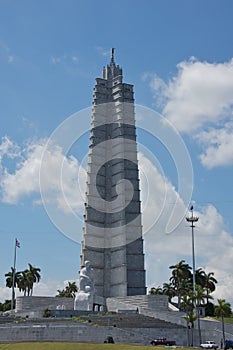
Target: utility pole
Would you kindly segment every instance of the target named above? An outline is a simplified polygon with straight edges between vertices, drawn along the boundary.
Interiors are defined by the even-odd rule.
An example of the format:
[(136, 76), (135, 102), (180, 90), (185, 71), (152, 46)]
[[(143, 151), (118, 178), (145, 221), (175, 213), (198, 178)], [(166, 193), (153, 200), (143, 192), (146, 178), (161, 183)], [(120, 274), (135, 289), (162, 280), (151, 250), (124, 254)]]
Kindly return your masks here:
[(190, 208), (191, 214), (191, 216), (187, 217), (186, 218), (187, 222), (191, 223), (190, 228), (191, 226), (192, 240), (192, 256), (193, 274), (193, 286), (194, 304), (194, 308), (195, 312), (197, 312), (198, 321), (199, 339), (200, 345), (201, 343), (201, 334), (200, 325), (199, 312), (199, 308), (196, 307), (196, 279), (195, 272), (196, 274), (195, 261), (195, 252), (194, 235), (194, 231), (195, 225), (194, 225), (199, 219), (198, 217), (193, 215), (193, 206), (192, 204)]
[(16, 252), (17, 246), (19, 249), (20, 245), (19, 242), (16, 237), (15, 241), (14, 250), (14, 259), (13, 270), (12, 287), (12, 292), (11, 307), (11, 311), (13, 311), (14, 307), (15, 291), (15, 279), (16, 275), (15, 277), (16, 267)]
[(195, 252), (194, 235), (194, 231), (195, 225), (193, 224), (199, 220), (199, 218), (194, 216), (193, 213), (193, 206), (190, 207), (191, 215), (190, 217), (186, 217), (186, 220), (191, 223), (190, 228), (191, 226), (192, 238), (192, 256), (193, 274), (193, 293), (195, 297), (196, 295), (196, 281), (195, 270), (196, 272), (195, 263)]

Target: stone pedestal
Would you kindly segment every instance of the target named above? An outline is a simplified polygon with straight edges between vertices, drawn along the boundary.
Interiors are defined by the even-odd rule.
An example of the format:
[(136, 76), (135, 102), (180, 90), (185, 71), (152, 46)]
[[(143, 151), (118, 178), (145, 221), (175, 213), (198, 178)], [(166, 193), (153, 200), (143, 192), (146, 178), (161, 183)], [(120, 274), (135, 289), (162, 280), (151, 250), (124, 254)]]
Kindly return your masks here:
[(76, 296), (74, 304), (74, 310), (91, 311), (93, 311), (93, 294), (89, 292), (87, 292), (79, 291)]

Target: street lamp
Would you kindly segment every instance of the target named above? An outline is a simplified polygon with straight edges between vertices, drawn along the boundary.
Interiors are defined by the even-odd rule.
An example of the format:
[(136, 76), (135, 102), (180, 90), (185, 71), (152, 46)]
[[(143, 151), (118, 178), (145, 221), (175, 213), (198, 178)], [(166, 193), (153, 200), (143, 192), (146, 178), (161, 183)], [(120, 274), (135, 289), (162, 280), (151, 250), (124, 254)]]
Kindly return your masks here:
[[(191, 215), (192, 216), (186, 217), (186, 220), (191, 223), (190, 228), (191, 226), (192, 236), (192, 252), (193, 270), (193, 289), (194, 299), (196, 295), (196, 281), (195, 270), (196, 272), (195, 265), (195, 255), (194, 238), (194, 227), (195, 227), (194, 223), (198, 221), (199, 218), (193, 215), (193, 206), (190, 207)], [(195, 304), (193, 305), (196, 305), (196, 301)]]

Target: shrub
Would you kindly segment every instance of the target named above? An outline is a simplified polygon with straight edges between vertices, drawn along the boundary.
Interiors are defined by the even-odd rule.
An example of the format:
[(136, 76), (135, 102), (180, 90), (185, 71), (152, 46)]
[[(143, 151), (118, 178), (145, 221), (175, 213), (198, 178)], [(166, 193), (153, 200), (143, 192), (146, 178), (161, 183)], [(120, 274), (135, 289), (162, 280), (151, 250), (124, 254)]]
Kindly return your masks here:
[(44, 311), (42, 316), (46, 318), (48, 318), (52, 316), (51, 312), (47, 307)]

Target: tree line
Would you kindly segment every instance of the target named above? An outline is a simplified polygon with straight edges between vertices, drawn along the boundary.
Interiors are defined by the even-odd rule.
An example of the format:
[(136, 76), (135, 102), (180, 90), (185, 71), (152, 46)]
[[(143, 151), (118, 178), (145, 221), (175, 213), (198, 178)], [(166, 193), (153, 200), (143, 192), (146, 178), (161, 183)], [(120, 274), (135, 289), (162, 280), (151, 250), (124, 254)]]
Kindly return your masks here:
[[(192, 295), (193, 291), (193, 278), (192, 269), (190, 265), (184, 262), (186, 260), (182, 260), (175, 265), (171, 265), (169, 268), (173, 271), (171, 271), (171, 276), (168, 283), (164, 283), (162, 287), (152, 287), (149, 294), (160, 294), (167, 295), (171, 303), (172, 297), (177, 297), (177, 306), (180, 310), (186, 308), (186, 303), (184, 299), (189, 298), (190, 300), (195, 297)], [(207, 305), (212, 298), (211, 294), (215, 291), (216, 287), (217, 281), (214, 277), (214, 272), (206, 273), (201, 267), (195, 271), (196, 291), (196, 303), (200, 305)]]
[(177, 299), (176, 305), (178, 309), (186, 313), (187, 327), (192, 329), (190, 342), (193, 346), (193, 333), (194, 323), (197, 319), (198, 323), (199, 339), (201, 344), (200, 311), (204, 307), (206, 316), (216, 316), (221, 318), (223, 333), (223, 344), (225, 344), (224, 317), (230, 317), (232, 314), (231, 305), (224, 300), (226, 299), (217, 299), (218, 304), (214, 305), (210, 300), (213, 300), (212, 294), (216, 288), (217, 281), (214, 276), (214, 272), (206, 273), (201, 267), (195, 271), (195, 294), (193, 287), (193, 275), (191, 266), (184, 261), (186, 260), (181, 260), (176, 264), (169, 267), (171, 270), (171, 276), (168, 283), (163, 283), (163, 287), (152, 287), (149, 292), (150, 294), (167, 295), (170, 303), (175, 296)]
[[(11, 288), (12, 288), (14, 282), (14, 288), (18, 288), (20, 292), (21, 292), (26, 296), (32, 296), (33, 294), (33, 290), (34, 284), (39, 282), (41, 278), (41, 277), (40, 273), (41, 269), (33, 266), (31, 263), (28, 264), (29, 268), (22, 271), (17, 271), (12, 266), (10, 271), (9, 272), (5, 274), (6, 282), (6, 287)], [(10, 310), (11, 306), (11, 300), (5, 300), (5, 302), (4, 303), (0, 303), (0, 311), (6, 311)], [(14, 306), (15, 304), (15, 299), (14, 301)]]
[(24, 296), (32, 296), (33, 292), (34, 283), (38, 283), (40, 281), (41, 277), (40, 273), (41, 269), (36, 267), (33, 267), (30, 263), (28, 264), (29, 268), (24, 270), (24, 271), (17, 272), (13, 267), (11, 267), (11, 271), (5, 274), (6, 280), (6, 287), (12, 288), (14, 282), (14, 287), (19, 289), (19, 291), (24, 293)]

